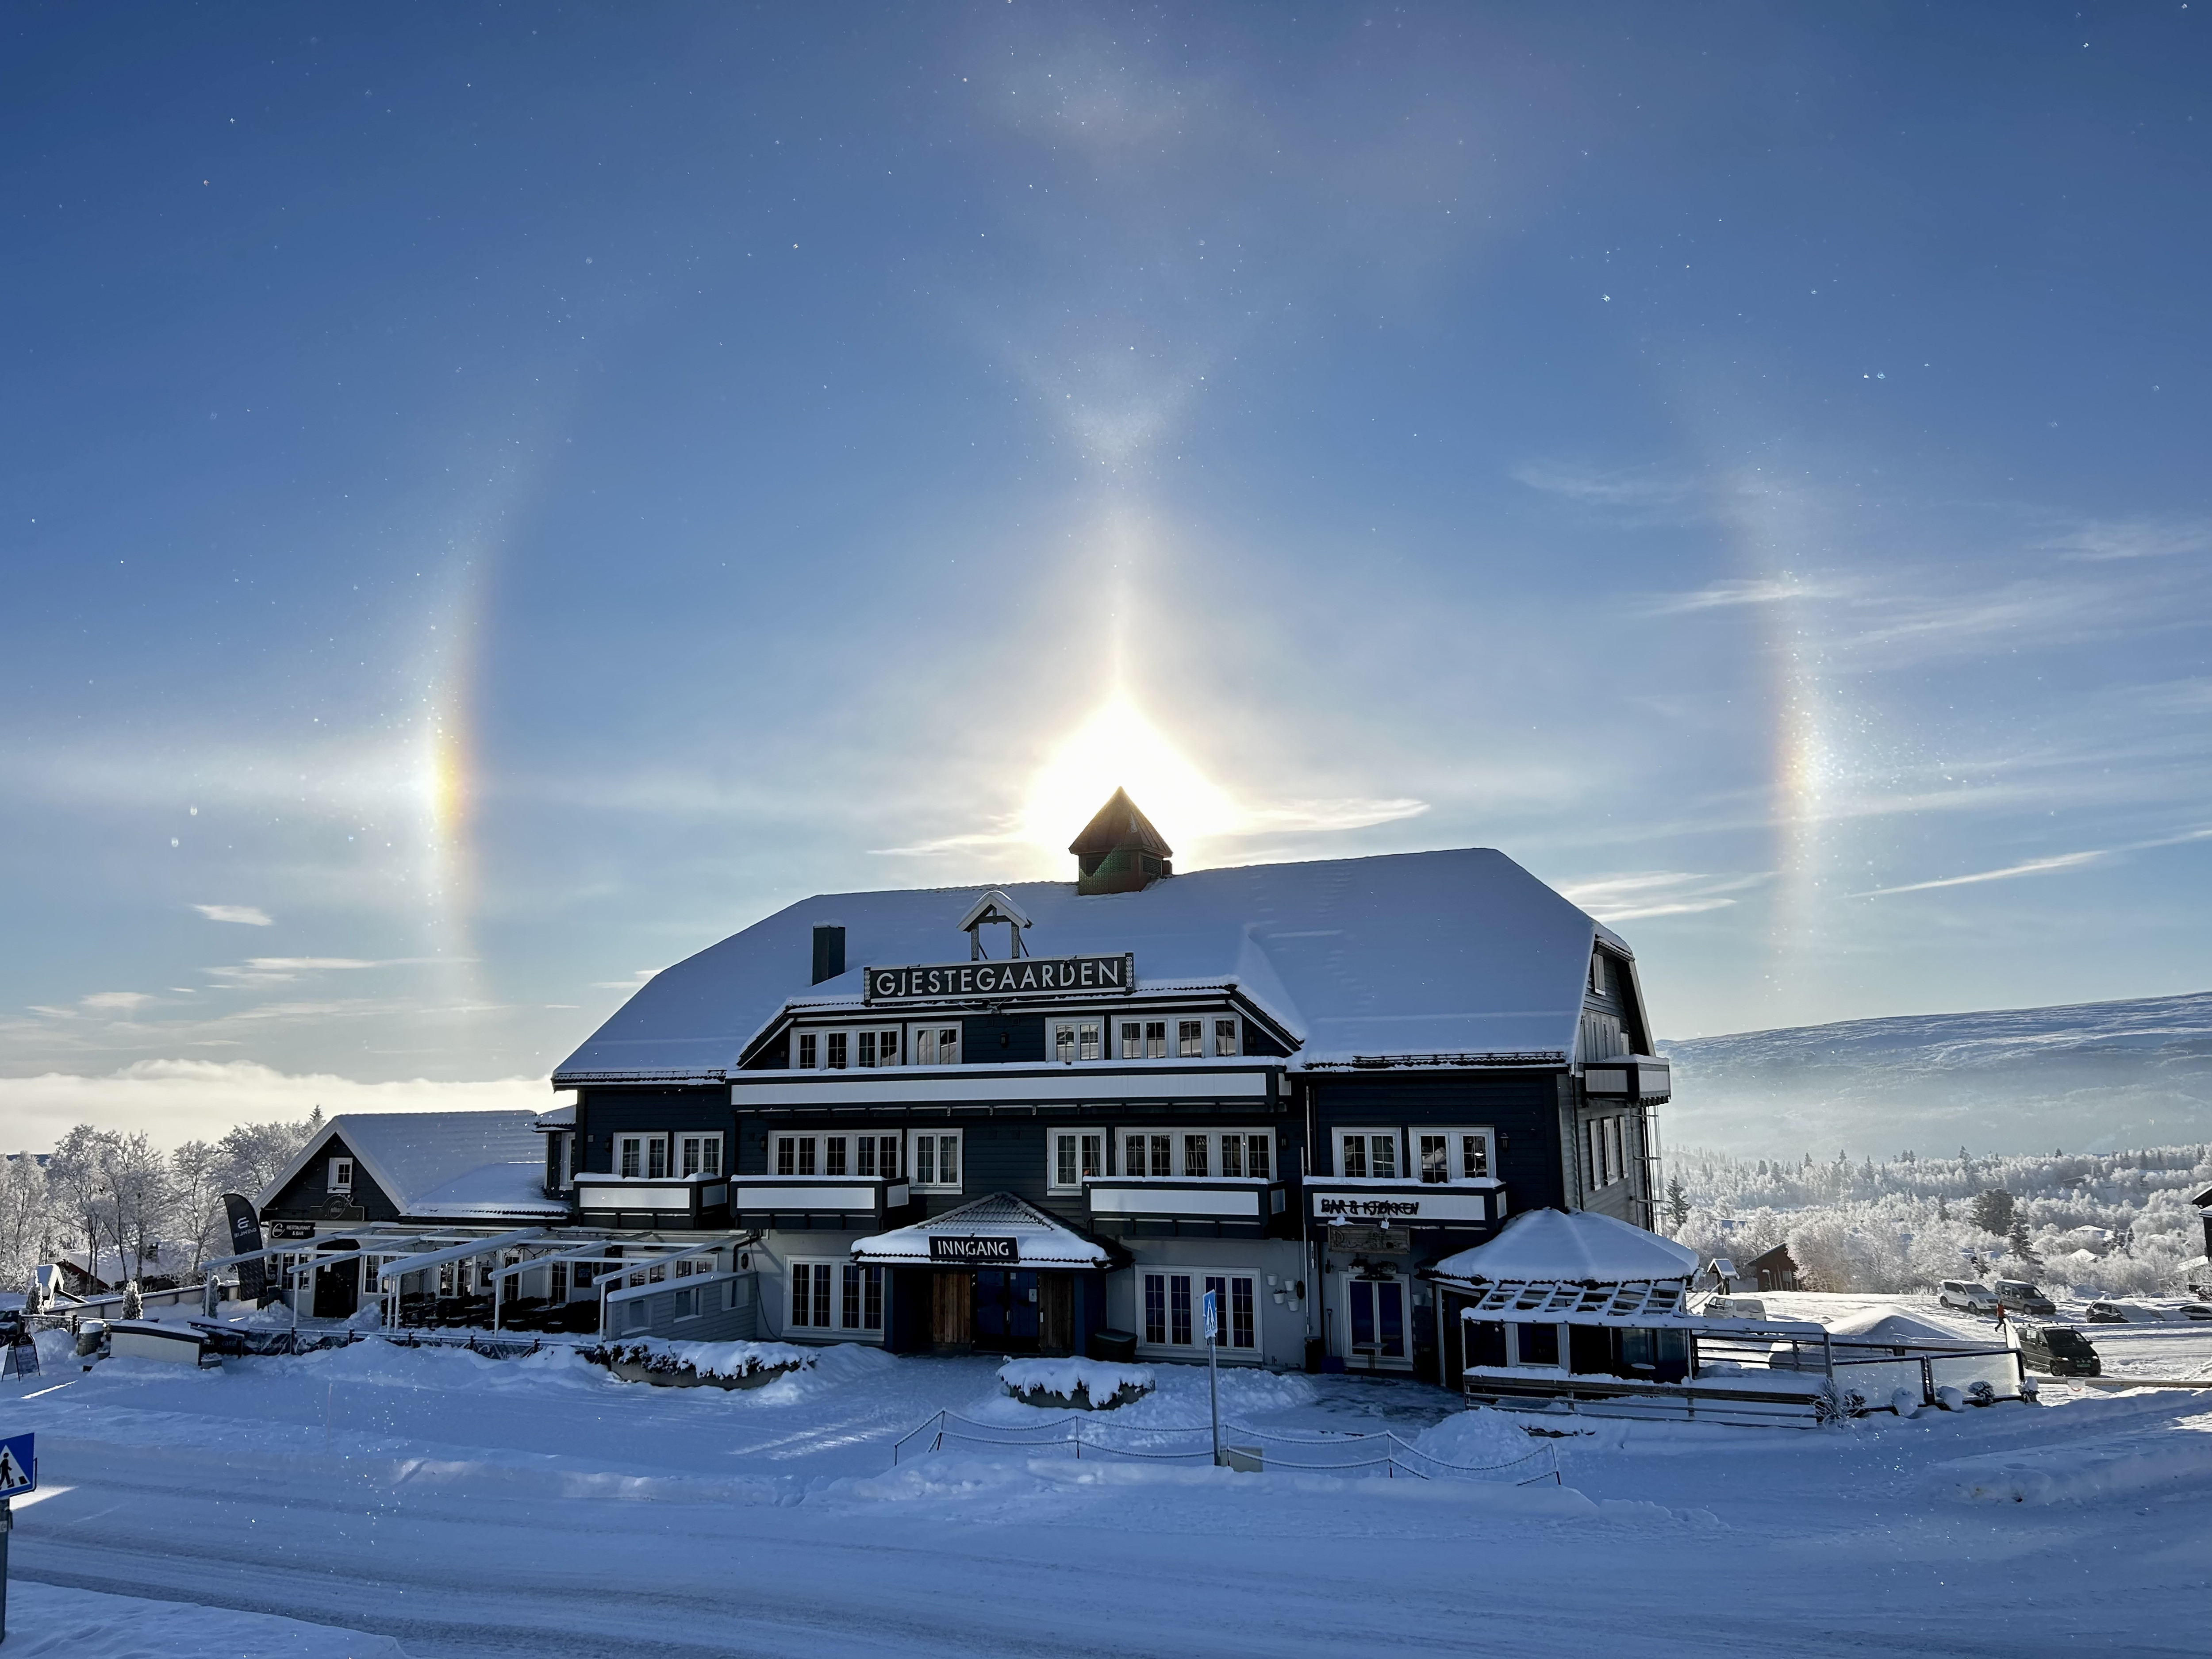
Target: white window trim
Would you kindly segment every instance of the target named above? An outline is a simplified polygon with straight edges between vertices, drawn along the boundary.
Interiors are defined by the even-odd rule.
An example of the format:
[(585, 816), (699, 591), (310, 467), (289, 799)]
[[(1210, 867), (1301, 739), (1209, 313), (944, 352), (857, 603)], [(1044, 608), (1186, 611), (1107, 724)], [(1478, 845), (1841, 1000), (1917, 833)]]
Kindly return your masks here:
[[(1203, 1334), (1202, 1300), (1207, 1277), (1224, 1279), (1224, 1294), (1233, 1294), (1233, 1279), (1246, 1279), (1252, 1282), (1253, 1344), (1248, 1347), (1233, 1346), (1233, 1302), (1222, 1309), (1223, 1328), (1218, 1352), (1223, 1358), (1246, 1358), (1257, 1361), (1266, 1352), (1265, 1306), (1269, 1298), (1264, 1270), (1257, 1268), (1143, 1261), (1133, 1268), (1134, 1318), (1139, 1352), (1155, 1355), (1202, 1356), (1207, 1351)], [(1162, 1277), (1187, 1276), (1191, 1279), (1191, 1343), (1180, 1345), (1172, 1340), (1172, 1313), (1170, 1305), (1168, 1340), (1155, 1343), (1146, 1340), (1146, 1279), (1155, 1274)]]
[[(884, 1340), (890, 1316), (890, 1280), (885, 1270), (878, 1266), (874, 1270), (882, 1275), (879, 1311), (882, 1323), (872, 1328), (861, 1325), (843, 1325), (843, 1268), (858, 1267), (865, 1275), (869, 1265), (854, 1263), (849, 1257), (794, 1256), (787, 1259), (781, 1306), (781, 1322), (787, 1334), (835, 1336), (842, 1340), (881, 1343)], [(793, 1323), (790, 1318), (795, 1268), (830, 1269), (830, 1322), (823, 1325)], [(865, 1319), (866, 1281), (863, 1278), (861, 1317)]]
[[(350, 1157), (333, 1157), (328, 1160), (326, 1176), (327, 1192), (350, 1196), (357, 1169), (356, 1160)], [(343, 1172), (343, 1181), (340, 1176), (341, 1169)]]
[[(1412, 1145), (1403, 1126), (1340, 1124), (1333, 1130), (1332, 1151), (1334, 1165), (1339, 1173), (1334, 1179), (1357, 1182), (1370, 1182), (1382, 1185), (1395, 1185), (1410, 1182), (1419, 1185), (1417, 1171), (1408, 1172), (1407, 1153)], [(1395, 1172), (1389, 1176), (1376, 1176), (1368, 1170), (1358, 1176), (1346, 1174), (1343, 1143), (1347, 1137), (1355, 1135), (1369, 1138), (1387, 1135), (1396, 1137)], [(1371, 1164), (1371, 1145), (1363, 1155), (1363, 1164)]]
[[(636, 1141), (639, 1145), (639, 1167), (635, 1179), (669, 1179), (673, 1168), (673, 1146), (668, 1132), (617, 1132), (612, 1137), (612, 1173), (621, 1178), (630, 1178), (623, 1169), (623, 1153), (625, 1142)], [(663, 1154), (663, 1174), (657, 1178), (651, 1174), (653, 1145), (659, 1143)]]
[[(1110, 1132), (1109, 1169), (1117, 1162), (1123, 1167), (1115, 1179), (1148, 1182), (1233, 1182), (1258, 1187), (1273, 1184), (1283, 1178), (1279, 1171), (1283, 1159), (1274, 1128), (1266, 1126), (1175, 1125), (1125, 1125)], [(1253, 1139), (1262, 1139), (1268, 1146), (1269, 1173), (1264, 1176), (1250, 1175), (1226, 1176), (1222, 1174), (1221, 1142), (1226, 1136), (1234, 1136), (1245, 1142), (1249, 1170), (1249, 1141)], [(1208, 1144), (1208, 1173), (1203, 1176), (1185, 1175), (1183, 1139), (1186, 1135), (1205, 1135)], [(1164, 1177), (1149, 1174), (1149, 1138), (1164, 1133), (1170, 1139), (1171, 1173)], [(1140, 1135), (1147, 1138), (1146, 1170), (1132, 1172), (1127, 1169), (1127, 1138)]]
[[(727, 1174), (727, 1148), (726, 1133), (720, 1131), (676, 1131), (672, 1143), (672, 1175), (677, 1179), (693, 1174), (703, 1175), (719, 1180)], [(684, 1171), (684, 1141), (701, 1142), (701, 1168), (695, 1171)], [(711, 1171), (705, 1168), (707, 1143), (712, 1143), (715, 1149), (714, 1167)]]
[[(908, 1131), (905, 1163), (910, 1188), (916, 1193), (957, 1195), (963, 1191), (967, 1168), (964, 1143), (964, 1131), (959, 1127), (915, 1129)], [(956, 1143), (959, 1167), (958, 1179), (950, 1183), (933, 1179), (927, 1183), (918, 1179), (920, 1164), (912, 1142), (921, 1136), (927, 1136), (939, 1142), (950, 1136)], [(933, 1155), (933, 1176), (939, 1160)]]
[[(951, 1030), (962, 1033), (957, 1040), (964, 1054), (964, 1024), (957, 1016), (933, 1020), (909, 1022), (906, 1028), (906, 1052), (912, 1064), (937, 1066), (962, 1065), (963, 1060), (945, 1060), (938, 1056), (937, 1040), (943, 1031)], [(922, 1037), (925, 1033), (929, 1035), (928, 1048), (931, 1057), (926, 1060), (921, 1058), (924, 1049)]]
[[(1046, 1136), (1046, 1184), (1048, 1192), (1057, 1194), (1079, 1194), (1083, 1190), (1085, 1179), (1103, 1179), (1111, 1164), (1114, 1131), (1098, 1125), (1060, 1126), (1048, 1128)], [(1061, 1137), (1071, 1135), (1078, 1137), (1078, 1180), (1072, 1185), (1063, 1184), (1059, 1178), (1058, 1147)], [(1080, 1137), (1092, 1134), (1101, 1139), (1099, 1175), (1087, 1178), (1080, 1174)]]
[[(1497, 1138), (1493, 1128), (1480, 1125), (1439, 1126), (1427, 1125), (1411, 1127), (1407, 1133), (1407, 1144), (1413, 1154), (1412, 1180), (1417, 1185), (1472, 1186), (1496, 1180), (1498, 1163)], [(1447, 1140), (1446, 1180), (1441, 1183), (1424, 1182), (1419, 1167), (1420, 1139), (1424, 1136), (1443, 1135)], [(1460, 1137), (1477, 1135), (1484, 1139), (1486, 1175), (1469, 1177), (1462, 1173), (1462, 1152)]]
[[(883, 1152), (888, 1149), (895, 1164), (905, 1152), (905, 1138), (900, 1131), (862, 1127), (850, 1129), (771, 1129), (768, 1137), (766, 1178), (827, 1179), (857, 1181), (897, 1181), (897, 1170), (884, 1170)], [(857, 1141), (864, 1137), (874, 1140), (877, 1147), (877, 1168), (873, 1172), (861, 1173)], [(829, 1141), (837, 1138), (846, 1141), (846, 1170), (836, 1172), (830, 1171)], [(784, 1143), (790, 1143), (793, 1166), (787, 1171), (781, 1166)], [(809, 1161), (805, 1147), (812, 1147), (811, 1170), (802, 1167)], [(726, 1168), (718, 1179), (729, 1179)]]
[[(1100, 1065), (1112, 1060), (1116, 1036), (1114, 1010), (1079, 1010), (1066, 1012), (1054, 1011), (1046, 1017), (1046, 1054), (1049, 1063), (1078, 1066)], [(1097, 1024), (1100, 1033), (1099, 1054), (1091, 1060), (1082, 1057), (1080, 1045), (1080, 1028), (1085, 1024)], [(1075, 1054), (1073, 1059), (1062, 1060), (1058, 1054), (1057, 1031), (1061, 1026), (1072, 1029), (1076, 1036)]]

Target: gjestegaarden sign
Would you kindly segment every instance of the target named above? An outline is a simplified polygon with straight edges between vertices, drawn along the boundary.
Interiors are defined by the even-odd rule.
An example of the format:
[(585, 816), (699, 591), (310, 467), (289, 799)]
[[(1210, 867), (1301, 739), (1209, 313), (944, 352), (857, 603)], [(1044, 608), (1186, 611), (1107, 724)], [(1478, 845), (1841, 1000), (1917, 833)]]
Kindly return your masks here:
[(1015, 1237), (957, 1237), (931, 1236), (931, 1261), (960, 1263), (1016, 1263), (1018, 1258)]
[(1086, 993), (1130, 994), (1135, 987), (1133, 953), (1111, 956), (1020, 958), (1000, 962), (981, 961), (948, 964), (871, 968), (864, 969), (865, 996), (869, 1004), (891, 1004), (956, 998), (1053, 996)]

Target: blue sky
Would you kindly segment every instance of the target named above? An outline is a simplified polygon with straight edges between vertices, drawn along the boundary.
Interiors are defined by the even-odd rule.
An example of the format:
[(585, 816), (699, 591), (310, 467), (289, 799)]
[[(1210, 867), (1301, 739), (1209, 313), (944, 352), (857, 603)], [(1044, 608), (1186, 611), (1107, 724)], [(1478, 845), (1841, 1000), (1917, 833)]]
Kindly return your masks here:
[(1089, 808), (1126, 782), (1192, 866), (1472, 844), (1498, 846), (1630, 937), (1666, 1034), (2201, 989), (2212, 791), (2206, 267), (2212, 247), (2212, 62), (2205, 7), (1121, 8), (972, 6), (19, 9), (0, 66), (7, 374), (0, 398), (0, 1073), (466, 1080), (544, 1076), (643, 975), (810, 891), (1058, 876)]

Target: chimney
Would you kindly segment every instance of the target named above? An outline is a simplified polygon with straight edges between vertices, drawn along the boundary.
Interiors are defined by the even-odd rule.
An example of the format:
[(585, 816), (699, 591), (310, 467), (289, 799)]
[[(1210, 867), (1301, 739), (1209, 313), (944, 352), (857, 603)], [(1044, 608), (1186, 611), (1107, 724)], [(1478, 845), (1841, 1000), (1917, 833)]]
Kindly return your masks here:
[(817, 984), (842, 975), (846, 971), (845, 927), (839, 924), (822, 924), (813, 927), (811, 983)]
[(1171, 848), (1123, 790), (1119, 787), (1070, 846), (1079, 862), (1078, 894), (1083, 896), (1142, 891), (1158, 879), (1172, 874)]

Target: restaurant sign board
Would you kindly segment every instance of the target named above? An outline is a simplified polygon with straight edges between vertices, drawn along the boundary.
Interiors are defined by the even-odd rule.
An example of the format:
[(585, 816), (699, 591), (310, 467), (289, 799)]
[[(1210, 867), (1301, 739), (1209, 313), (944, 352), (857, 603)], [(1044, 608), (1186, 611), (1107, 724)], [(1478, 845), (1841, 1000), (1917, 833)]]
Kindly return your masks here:
[(964, 1264), (1012, 1264), (1018, 1261), (1017, 1239), (1011, 1236), (987, 1237), (951, 1237), (934, 1235), (931, 1236), (931, 1261)]
[(979, 961), (946, 964), (868, 968), (863, 970), (866, 1003), (879, 1005), (981, 997), (997, 999), (1088, 994), (1130, 994), (1135, 987), (1133, 953), (1118, 955), (1018, 958), (1000, 962)]

